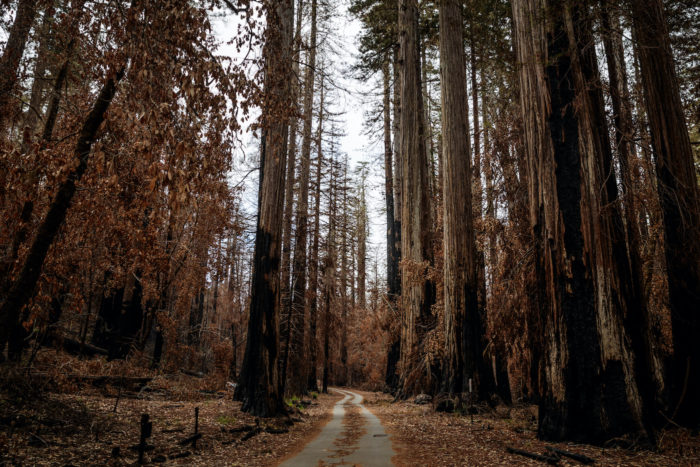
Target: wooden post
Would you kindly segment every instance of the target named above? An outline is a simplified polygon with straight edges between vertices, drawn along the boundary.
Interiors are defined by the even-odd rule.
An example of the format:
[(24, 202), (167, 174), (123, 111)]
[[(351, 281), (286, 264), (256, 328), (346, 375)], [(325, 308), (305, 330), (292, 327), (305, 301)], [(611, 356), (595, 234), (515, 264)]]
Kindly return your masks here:
[(138, 464), (140, 465), (144, 464), (144, 455), (146, 448), (146, 442), (149, 437), (151, 437), (152, 431), (152, 424), (149, 420), (149, 414), (142, 414), (141, 419), (141, 426), (140, 441), (138, 447)]
[(195, 422), (194, 435), (195, 435), (192, 446), (196, 450), (197, 437), (198, 433), (198, 425), (199, 411), (199, 407), (195, 407)]

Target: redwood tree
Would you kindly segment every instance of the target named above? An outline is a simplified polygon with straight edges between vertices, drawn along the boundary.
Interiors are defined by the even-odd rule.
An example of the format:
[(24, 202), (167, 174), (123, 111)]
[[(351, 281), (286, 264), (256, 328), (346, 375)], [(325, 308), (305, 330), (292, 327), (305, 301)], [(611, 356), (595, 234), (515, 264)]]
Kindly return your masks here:
[(631, 1), (633, 20), (646, 107), (655, 159), (658, 191), (663, 215), (664, 239), (673, 339), (672, 375), (671, 382), (673, 417), (686, 426), (700, 428), (700, 357), (700, 257), (700, 198), (697, 173), (680, 96), (679, 85), (672, 53), (663, 2), (659, 0), (650, 0), (646, 2)]
[(537, 284), (543, 291), (544, 366), (540, 405), (539, 434), (545, 438), (601, 442), (624, 433), (639, 433), (641, 429), (636, 383), (629, 373), (630, 362), (619, 314), (624, 305), (614, 302), (616, 294), (626, 294), (619, 265), (613, 255), (614, 213), (601, 212), (602, 202), (614, 193), (602, 183), (606, 162), (605, 141), (599, 132), (601, 109), (599, 98), (589, 86), (594, 80), (593, 57), (579, 47), (585, 45), (585, 30), (577, 29), (585, 18), (580, 6), (568, 1), (518, 0), (512, 3), (521, 91), (521, 110), (524, 128), (524, 144), (527, 157), (531, 223), (536, 243), (536, 266)]
[(301, 394), (305, 391), (307, 382), (305, 350), (305, 316), (307, 303), (306, 294), (308, 270), (307, 265), (307, 243), (310, 177), (310, 166), (312, 131), (312, 125), (317, 48), (317, 0), (311, 0), (311, 29), (310, 33), (308, 61), (304, 83), (304, 114), (300, 168), (299, 175), (299, 195), (297, 200), (295, 242), (292, 275), (290, 322), (290, 363), (288, 371), (288, 391), (293, 394)]
[(264, 130), (261, 157), (259, 204), (251, 289), (250, 311), (245, 356), (234, 398), (243, 402), (242, 410), (258, 416), (271, 416), (284, 410), (278, 368), (280, 297), (280, 267), (282, 223), (289, 113), (289, 108), (293, 106), (289, 101), (292, 76), (291, 62), (292, 52), (292, 27), (294, 12), (293, 0), (279, 0), (265, 3), (268, 23), (264, 53), (265, 61), (265, 91), (262, 108), (262, 125)]
[[(427, 270), (432, 263), (432, 249), (430, 231), (432, 225), (429, 192), (429, 165), (426, 154), (420, 67), (418, 20), (419, 12), (417, 0), (400, 0), (399, 5), (400, 72), (401, 90), (400, 99), (401, 105), (400, 128), (402, 170), (402, 213), (401, 217), (402, 261), (402, 318), (401, 341), (402, 391), (406, 394), (416, 390), (414, 378), (409, 374), (419, 358), (417, 353), (424, 327), (431, 315), (431, 307), (434, 301), (434, 285), (427, 275)], [(416, 369), (415, 375), (423, 373)]]
[(461, 3), (456, 0), (442, 0), (439, 4), (442, 120), (443, 194), (444, 218), (444, 287), (446, 354), (445, 372), (443, 384), (448, 393), (460, 393), (468, 389), (468, 379), (476, 376), (477, 361), (480, 355), (480, 332), (476, 277), (475, 250), (475, 237), (472, 215), (471, 184), (464, 181), (471, 180), (470, 149), (466, 85)]

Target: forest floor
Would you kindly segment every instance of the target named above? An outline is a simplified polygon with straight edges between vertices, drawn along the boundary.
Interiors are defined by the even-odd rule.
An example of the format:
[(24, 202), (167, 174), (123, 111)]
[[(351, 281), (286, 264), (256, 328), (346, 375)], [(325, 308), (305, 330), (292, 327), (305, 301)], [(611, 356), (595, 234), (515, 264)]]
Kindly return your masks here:
[[(395, 402), (392, 396), (382, 393), (359, 392), (364, 396), (366, 407), (379, 418), (391, 438), (394, 449), (398, 454), (392, 460), (396, 466), (453, 466), (457, 465), (480, 466), (503, 465), (513, 466), (546, 465), (546, 461), (530, 459), (521, 455), (510, 453), (509, 448), (543, 456), (552, 457), (549, 447), (585, 456), (602, 466), (700, 466), (700, 437), (691, 435), (688, 430), (676, 429), (662, 431), (660, 438), (660, 448), (654, 452), (637, 448), (620, 440), (605, 447), (567, 443), (549, 443), (536, 439), (537, 407), (524, 405), (509, 407), (501, 406), (473, 416), (436, 412), (430, 404), (418, 405), (411, 400)], [(561, 456), (556, 465), (583, 465), (577, 461)]]
[[(48, 366), (29, 379), (24, 375), (0, 374), (0, 467), (15, 465), (106, 465), (111, 466), (134, 465), (138, 453), (132, 448), (139, 443), (141, 414), (148, 414), (153, 425), (146, 460), (167, 465), (258, 466), (276, 465), (296, 457), (317, 440), (325, 425), (331, 426), (334, 409), (343, 396), (338, 392), (294, 401), (291, 418), (257, 419), (240, 411), (240, 403), (232, 401), (232, 387), (224, 382), (177, 373), (169, 375), (145, 374), (149, 381), (139, 390), (118, 388), (107, 384), (96, 387), (93, 380), (76, 381), (75, 375), (105, 374), (127, 378), (143, 377), (143, 371), (131, 373), (128, 366), (111, 368), (88, 361), (55, 368), (50, 378)], [(532, 406), (496, 407), (471, 416), (436, 412), (430, 404), (418, 406), (413, 400), (394, 402), (390, 395), (352, 390), (365, 398), (361, 405), (347, 402), (342, 420), (342, 436), (335, 437), (333, 450), (340, 452), (347, 446), (358, 452), (363, 449), (362, 439), (377, 430), (382, 438), (386, 432), (394, 455), (391, 461), (398, 466), (508, 465), (544, 465), (542, 460), (534, 460), (509, 452), (509, 448), (551, 457), (550, 447), (590, 457), (596, 465), (665, 466), (683, 466), (700, 465), (700, 438), (683, 429), (669, 429), (661, 433), (659, 450), (653, 452), (620, 443), (605, 447), (543, 442), (536, 439), (536, 409)], [(192, 442), (181, 443), (195, 433), (195, 411), (199, 408), (197, 432), (202, 435), (193, 447)], [(557, 465), (579, 465), (576, 461), (562, 457)], [(363, 408), (367, 409), (382, 422), (373, 424)], [(228, 390), (216, 390), (227, 385)]]
[[(308, 400), (296, 401), (291, 416), (272, 419), (258, 419), (240, 411), (240, 403), (232, 400), (233, 390), (217, 391), (202, 389), (212, 385), (207, 380), (182, 374), (154, 377), (141, 392), (123, 391), (108, 385), (98, 388), (89, 383), (71, 387), (67, 382), (56, 392), (55, 380), (48, 386), (45, 378), (9, 377), (4, 373), (0, 395), (0, 467), (37, 465), (66, 466), (100, 465), (111, 466), (134, 465), (139, 457), (134, 447), (139, 443), (141, 415), (148, 414), (152, 425), (152, 435), (147, 441), (152, 448), (146, 454), (146, 461), (165, 465), (256, 466), (277, 465), (280, 460), (291, 456), (317, 435), (330, 417), (334, 404), (342, 397), (337, 394), (309, 396)], [(195, 433), (195, 408), (199, 408), (198, 431), (202, 436), (195, 445), (180, 443)]]

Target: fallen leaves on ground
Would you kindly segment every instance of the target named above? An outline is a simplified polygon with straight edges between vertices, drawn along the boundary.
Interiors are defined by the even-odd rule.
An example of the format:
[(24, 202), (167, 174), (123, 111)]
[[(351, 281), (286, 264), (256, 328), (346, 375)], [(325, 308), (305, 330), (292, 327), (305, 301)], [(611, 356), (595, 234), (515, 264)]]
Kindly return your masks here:
[[(512, 466), (547, 465), (542, 462), (507, 452), (508, 447), (543, 455), (551, 455), (546, 446), (587, 456), (595, 460), (595, 465), (608, 466), (700, 466), (700, 437), (691, 435), (689, 431), (680, 429), (666, 430), (661, 433), (659, 450), (654, 452), (642, 449), (614, 447), (601, 447), (568, 443), (553, 443), (538, 440), (536, 436), (536, 407), (523, 405), (510, 408), (502, 406), (493, 411), (473, 416), (435, 412), (430, 405), (417, 405), (410, 401), (393, 402), (392, 396), (380, 393), (364, 393), (366, 407), (378, 417), (391, 437), (394, 450), (398, 453), (392, 460), (398, 466), (453, 466), (458, 465), (481, 466), (505, 465)], [(557, 464), (563, 466), (583, 465), (574, 460), (563, 458)]]
[[(110, 394), (87, 388), (76, 394), (43, 393), (22, 398), (18, 392), (0, 394), (0, 465), (102, 465), (117, 466), (134, 464), (138, 458), (135, 448), (139, 441), (141, 414), (148, 414), (153, 425), (152, 436), (147, 442), (154, 447), (145, 455), (150, 462), (165, 462), (169, 465), (202, 465), (259, 466), (272, 465), (304, 446), (309, 437), (313, 437), (330, 415), (334, 403), (340, 398), (336, 395), (320, 395), (307, 407), (290, 418), (257, 419), (240, 411), (240, 403), (232, 401), (232, 391), (200, 395), (199, 400), (181, 399), (173, 395), (182, 392), (163, 388), (177, 386), (172, 382), (161, 381), (161, 387), (135, 397), (116, 399), (112, 389)], [(182, 447), (181, 442), (195, 433), (195, 408), (199, 408), (198, 432), (202, 434), (195, 447), (190, 443)], [(154, 383), (168, 378), (158, 377)]]

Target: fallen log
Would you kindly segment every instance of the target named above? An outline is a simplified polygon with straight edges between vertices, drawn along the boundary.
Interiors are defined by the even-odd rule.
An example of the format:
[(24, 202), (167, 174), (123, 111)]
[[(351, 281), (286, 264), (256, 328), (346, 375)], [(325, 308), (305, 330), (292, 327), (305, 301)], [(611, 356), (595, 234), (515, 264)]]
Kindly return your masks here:
[(96, 356), (94, 355), (109, 356), (109, 351), (108, 350), (61, 335), (56, 331), (52, 331), (47, 337), (43, 344), (43, 345), (55, 348), (60, 348), (73, 355)]
[(587, 456), (567, 451), (551, 446), (547, 446), (546, 449), (558, 455), (570, 458), (579, 462), (583, 464), (589, 465), (595, 463), (594, 459)]
[(506, 447), (507, 452), (543, 462), (553, 465), (557, 465), (559, 462), (561, 458), (557, 457), (542, 455), (510, 447)]
[[(63, 374), (62, 377), (77, 383), (87, 383), (99, 387), (109, 385), (117, 387), (128, 388), (134, 387), (139, 388), (150, 382), (154, 378), (150, 377), (130, 377), (122, 376), (100, 375)], [(45, 379), (50, 381), (57, 377), (55, 375), (43, 372), (31, 373), (31, 378)]]

